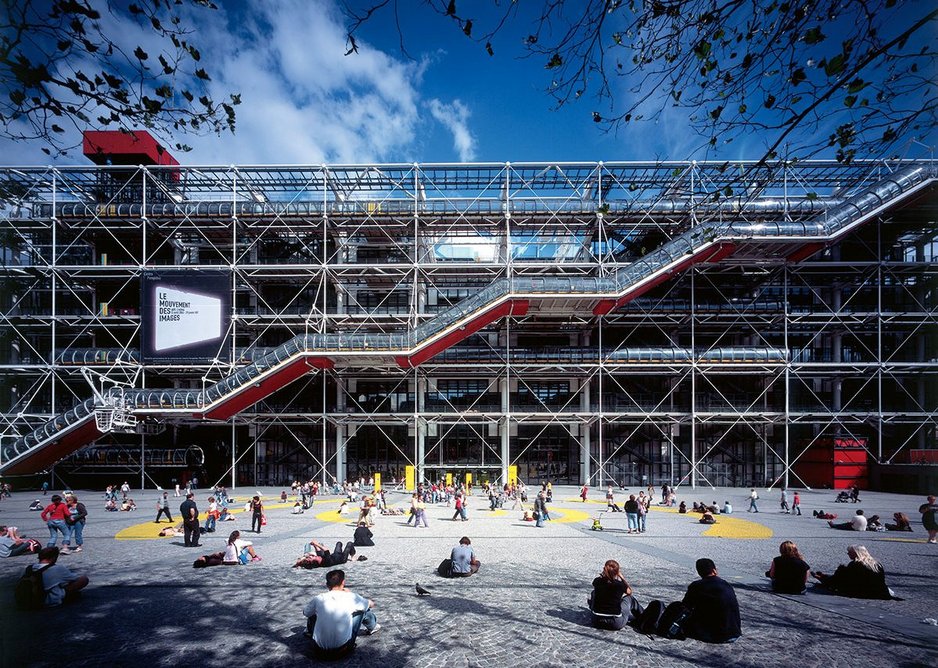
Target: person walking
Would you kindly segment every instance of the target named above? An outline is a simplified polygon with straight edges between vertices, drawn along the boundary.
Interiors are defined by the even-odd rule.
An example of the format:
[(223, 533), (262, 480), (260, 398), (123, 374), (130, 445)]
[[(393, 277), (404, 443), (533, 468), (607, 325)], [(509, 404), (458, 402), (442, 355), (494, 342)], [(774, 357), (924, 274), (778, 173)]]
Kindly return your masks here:
[(799, 492), (795, 491), (793, 497), (792, 507), (791, 510), (792, 514), (802, 515), (800, 504), (800, 497)]
[(41, 519), (46, 522), (50, 535), (49, 541), (46, 547), (55, 547), (58, 539), (58, 533), (61, 532), (63, 540), (63, 545), (67, 545), (70, 532), (66, 522), (69, 515), (69, 511), (67, 506), (63, 501), (61, 496), (54, 494), (51, 498), (51, 502), (41, 513)]
[(428, 524), (426, 516), (426, 505), (422, 498), (415, 495), (414, 500), (414, 504), (415, 520), (414, 524), (415, 528), (419, 527), (422, 520), (424, 528), (428, 528)]
[(544, 491), (539, 491), (534, 503), (534, 515), (536, 523), (535, 527), (542, 527), (545, 519), (548, 519), (548, 512), (547, 510)]
[(927, 496), (927, 502), (919, 507), (919, 511), (922, 515), (923, 526), (928, 533), (928, 538), (927, 543), (932, 544), (938, 543), (938, 504), (934, 495)]
[(252, 530), (256, 533), (261, 533), (261, 527), (263, 523), (263, 505), (258, 495), (255, 495), (250, 503), (250, 508), (252, 515)]
[(756, 503), (759, 497), (757, 492), (756, 492), (755, 488), (751, 488), (751, 491), (749, 497), (749, 508), (747, 512), (754, 512), (758, 513), (759, 511)]
[(786, 514), (790, 514), (791, 510), (789, 505), (787, 488), (782, 486), (781, 490), (780, 503), (780, 512), (784, 512)]
[(588, 489), (589, 489), (587, 484), (584, 484), (580, 492), (581, 501), (585, 503), (587, 500), (588, 493)]
[(200, 536), (199, 513), (197, 506), (194, 500), (194, 496), (193, 492), (189, 491), (186, 496), (186, 500), (180, 505), (180, 512), (183, 520), (184, 534), (184, 545), (187, 547), (196, 547), (200, 546), (199, 540)]
[(161, 499), (158, 499), (157, 504), (158, 513), (153, 523), (159, 523), (162, 515), (165, 514), (169, 522), (172, 523), (173, 519), (170, 512), (168, 498), (168, 493), (164, 492)]
[[(62, 551), (66, 553), (73, 552), (81, 552), (83, 548), (83, 530), (87, 516), (87, 510), (84, 504), (80, 502), (77, 496), (70, 495), (67, 502), (68, 514), (66, 522), (69, 528), (69, 534), (64, 542)], [(71, 544), (73, 537), (75, 541), (75, 547), (71, 548)]]

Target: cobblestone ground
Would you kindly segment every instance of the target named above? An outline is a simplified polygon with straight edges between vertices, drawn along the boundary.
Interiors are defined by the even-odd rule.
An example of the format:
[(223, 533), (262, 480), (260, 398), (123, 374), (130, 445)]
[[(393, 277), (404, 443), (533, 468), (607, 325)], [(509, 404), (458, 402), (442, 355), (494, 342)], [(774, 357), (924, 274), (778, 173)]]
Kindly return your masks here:
[[(442, 505), (428, 509), (430, 528), (407, 528), (402, 517), (378, 517), (374, 547), (360, 550), (370, 559), (346, 566), (349, 587), (375, 600), (381, 632), (360, 639), (355, 655), (340, 665), (357, 666), (799, 666), (938, 666), (938, 628), (922, 623), (925, 617), (938, 617), (938, 546), (926, 544), (917, 512), (919, 497), (867, 493), (861, 506), (833, 504), (831, 492), (802, 492), (803, 518), (777, 513), (776, 492), (762, 492), (761, 514), (743, 513), (745, 490), (707, 490), (685, 490), (680, 499), (735, 501), (738, 520), (753, 521), (773, 531), (770, 539), (720, 538), (707, 535), (695, 517), (655, 510), (645, 535), (625, 535), (623, 515), (604, 519), (605, 532), (590, 532), (588, 519), (550, 522), (542, 530), (520, 520), (520, 512), (490, 513), (481, 496), (471, 500), (469, 522), (451, 522), (452, 509)], [(221, 550), (228, 531), (250, 525), (244, 514), (203, 538), (203, 548), (186, 550), (179, 539), (116, 540), (114, 535), (130, 526), (150, 523), (124, 532), (155, 536), (155, 491), (133, 493), (141, 509), (134, 513), (105, 513), (98, 491), (80, 494), (90, 511), (83, 553), (60, 557), (63, 563), (90, 576), (92, 583), (78, 604), (29, 613), (15, 611), (12, 598), (14, 584), (31, 557), (0, 560), (0, 583), (6, 603), (0, 607), (0, 662), (4, 666), (271, 666), (303, 664), (309, 657), (301, 608), (311, 596), (324, 590), (324, 571), (289, 568), (309, 537), (330, 544), (351, 538), (353, 515), (338, 521), (336, 497), (324, 497), (306, 515), (292, 516), (286, 508), (271, 508), (262, 535), (247, 534), (265, 560), (243, 567), (191, 568), (196, 555)], [(605, 632), (591, 628), (584, 603), (592, 580), (608, 557), (619, 560), (640, 601), (679, 599), (694, 575), (693, 562), (699, 555), (714, 558), (722, 575), (736, 585), (745, 635), (734, 645), (718, 646), (645, 637), (631, 630)], [(813, 568), (829, 571), (846, 559), (846, 545), (861, 542), (886, 565), (889, 583), (904, 600), (864, 602), (817, 594), (786, 597), (769, 594), (763, 574), (783, 539), (795, 539)], [(818, 507), (850, 516), (857, 506), (886, 517), (902, 509), (914, 519), (914, 534), (855, 533), (830, 530), (809, 512)], [(462, 535), (469, 535), (483, 566), (478, 577), (455, 580), (438, 579), (433, 569)], [(36, 494), (23, 492), (0, 502), (0, 524), (12, 524), (45, 543), (47, 532), (38, 514), (25, 511)], [(579, 503), (574, 489), (555, 491), (555, 519), (573, 519), (572, 510), (596, 514), (605, 504)], [(415, 597), (415, 582), (433, 590), (430, 597)], [(395, 493), (393, 503), (403, 506), (407, 497)], [(263, 489), (269, 499), (281, 490)], [(197, 494), (203, 508), (207, 493)]]

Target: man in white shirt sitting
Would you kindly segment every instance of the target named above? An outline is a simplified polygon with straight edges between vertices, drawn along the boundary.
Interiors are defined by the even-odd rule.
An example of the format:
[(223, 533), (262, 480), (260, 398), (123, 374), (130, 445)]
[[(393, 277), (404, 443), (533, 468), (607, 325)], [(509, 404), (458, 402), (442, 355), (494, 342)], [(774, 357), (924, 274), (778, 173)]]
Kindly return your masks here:
[(337, 569), (328, 572), (326, 576), (327, 592), (315, 596), (304, 608), (303, 613), (308, 619), (306, 635), (312, 638), (314, 652), (320, 659), (329, 660), (340, 658), (350, 653), (354, 649), (356, 638), (362, 626), (369, 636), (378, 631), (380, 627), (373, 612), (374, 602), (352, 592), (345, 587), (345, 572)]
[(867, 531), (868, 522), (862, 509), (858, 509), (852, 520), (848, 522), (835, 524), (832, 520), (828, 522), (830, 527), (835, 529), (859, 531)]

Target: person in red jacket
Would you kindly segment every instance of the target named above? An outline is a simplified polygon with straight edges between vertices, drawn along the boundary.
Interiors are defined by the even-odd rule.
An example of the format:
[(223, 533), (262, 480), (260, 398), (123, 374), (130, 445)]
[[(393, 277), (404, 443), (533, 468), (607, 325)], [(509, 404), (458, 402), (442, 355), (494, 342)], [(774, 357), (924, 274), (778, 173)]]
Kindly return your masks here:
[[(58, 539), (58, 532), (62, 533), (63, 545), (67, 547), (70, 531), (66, 521), (70, 514), (68, 507), (63, 501), (61, 496), (54, 494), (51, 499), (51, 503), (42, 511), (41, 516), (42, 520), (46, 521), (50, 533), (50, 537), (47, 547), (55, 547)], [(68, 553), (67, 548), (65, 553)]]
[(588, 485), (584, 484), (581, 490), (580, 495), (581, 498), (583, 502), (587, 502), (588, 489)]

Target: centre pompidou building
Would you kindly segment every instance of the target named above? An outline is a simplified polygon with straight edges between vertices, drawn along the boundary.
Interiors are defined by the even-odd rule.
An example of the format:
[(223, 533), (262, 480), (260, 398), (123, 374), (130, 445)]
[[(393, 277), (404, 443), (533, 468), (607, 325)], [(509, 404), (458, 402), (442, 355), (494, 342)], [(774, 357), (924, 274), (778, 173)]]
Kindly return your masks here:
[(935, 461), (938, 414), (938, 225), (937, 164), (928, 161), (751, 163), (662, 162), (224, 166), (180, 166), (146, 135), (88, 134), (89, 167), (0, 168), (0, 246), (3, 287), (0, 299), (0, 474), (23, 475), (51, 470), (66, 483), (137, 475), (148, 486), (197, 475), (206, 483), (280, 485), (295, 479), (402, 478), (409, 466), (422, 479), (472, 473), (476, 479), (583, 484), (863, 486), (876, 466)]

